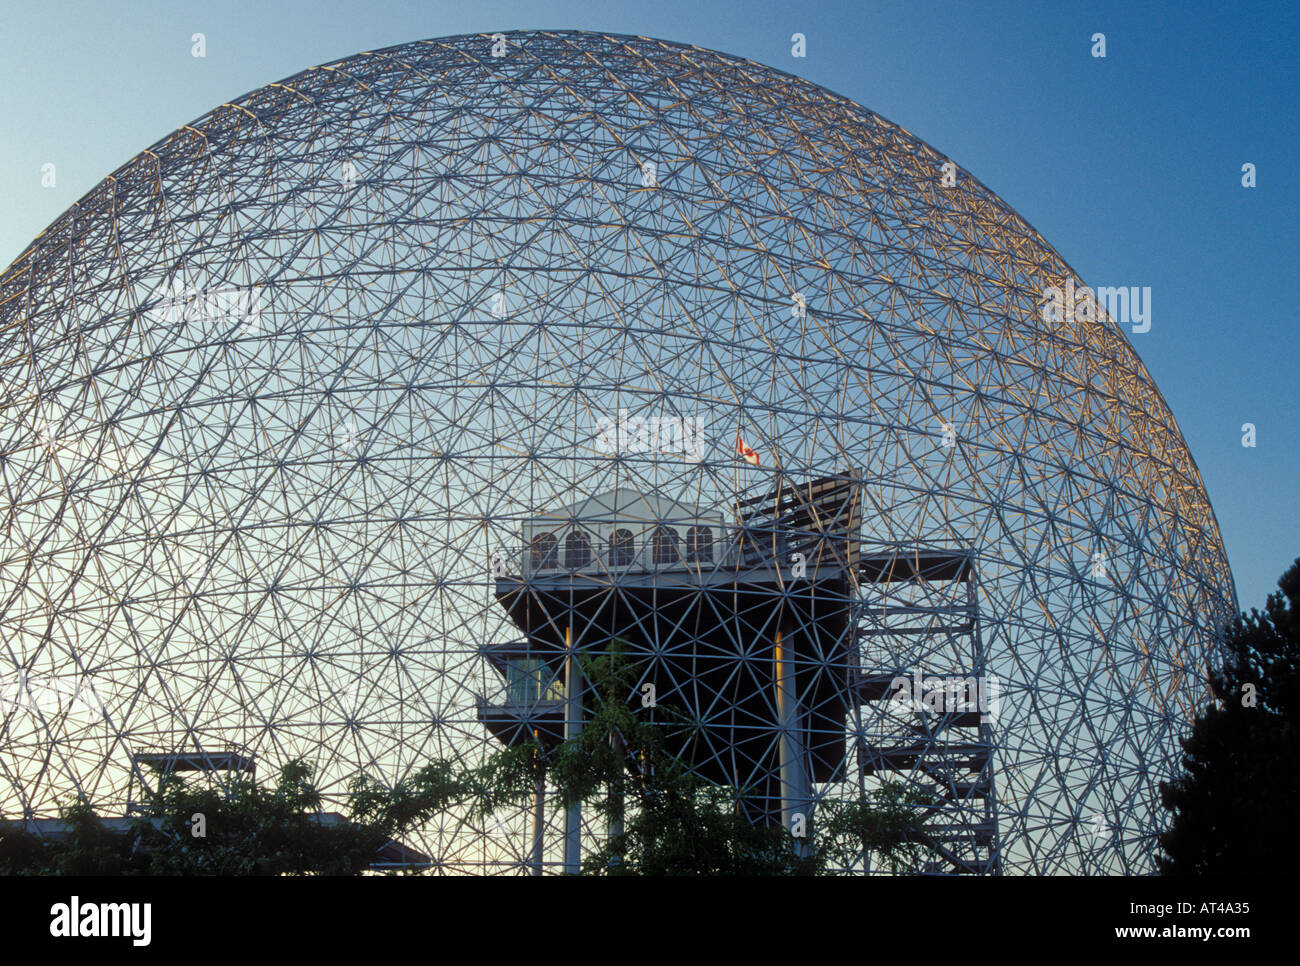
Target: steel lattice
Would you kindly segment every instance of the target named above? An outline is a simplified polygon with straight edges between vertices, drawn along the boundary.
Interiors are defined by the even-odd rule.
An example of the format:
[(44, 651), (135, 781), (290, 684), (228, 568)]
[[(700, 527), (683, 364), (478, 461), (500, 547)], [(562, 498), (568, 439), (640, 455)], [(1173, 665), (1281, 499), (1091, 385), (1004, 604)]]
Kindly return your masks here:
[[(392, 781), (437, 755), (475, 761), (496, 746), (478, 711), (507, 687), (482, 650), (519, 635), (498, 600), (493, 558), (518, 577), (525, 525), (607, 491), (652, 494), (731, 519), (735, 503), (826, 476), (852, 481), (861, 499), (863, 554), (919, 555), (925, 548), (960, 548), (973, 563), (969, 582), (852, 580), (846, 674), (983, 669), (1001, 680), (988, 807), (1007, 872), (1147, 873), (1161, 818), (1155, 784), (1175, 771), (1178, 737), (1207, 696), (1202, 671), (1236, 598), (1211, 506), (1173, 417), (1124, 335), (1110, 319), (1043, 322), (1043, 292), (1073, 273), (1024, 220), (965, 172), (942, 184), (943, 156), (893, 123), (803, 80), (737, 57), (655, 40), (564, 31), (465, 36), (411, 43), (317, 67), (222, 105), (124, 164), (53, 224), (0, 277), (0, 478), (4, 486), (0, 556), (3, 812), (47, 816), (72, 792), (114, 811), (129, 804), (132, 754), (241, 748), (267, 769), (299, 755), (316, 764), (331, 801), (359, 768)], [(528, 820), (524, 809), (478, 825), (451, 814), (414, 841), (450, 872), (524, 869)], [(882, 777), (860, 767), (866, 733), (910, 726), (857, 701), (846, 718), (845, 767), (816, 794), (837, 797)], [(769, 634), (761, 612), (732, 621), (740, 656)], [(641, 416), (641, 446), (607, 431)], [(735, 709), (715, 693), (699, 701), (704, 717)], [(548, 859), (556, 860), (562, 816), (552, 810)], [(758, 455), (758, 467), (737, 456), (737, 436)], [(624, 577), (602, 573), (612, 593), (623, 593)], [(679, 444), (695, 425), (701, 452)], [(904, 613), (921, 631), (895, 632)]]

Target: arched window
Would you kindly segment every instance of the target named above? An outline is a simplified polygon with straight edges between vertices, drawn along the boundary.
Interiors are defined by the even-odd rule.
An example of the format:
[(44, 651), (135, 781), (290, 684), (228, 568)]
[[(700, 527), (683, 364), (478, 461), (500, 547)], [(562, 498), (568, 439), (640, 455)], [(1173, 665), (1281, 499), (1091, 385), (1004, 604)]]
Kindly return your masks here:
[(615, 529), (611, 535), (609, 541), (609, 563), (611, 567), (626, 567), (632, 564), (635, 556), (634, 535), (629, 529)]
[(575, 528), (568, 533), (565, 543), (565, 566), (569, 569), (579, 569), (589, 565), (592, 560), (592, 548), (588, 537), (584, 531)]
[(714, 558), (712, 529), (703, 525), (697, 525), (689, 528), (687, 535), (686, 548), (686, 561), (691, 562), (712, 562)]
[(557, 560), (558, 540), (554, 532), (546, 532), (534, 535), (530, 543), (531, 565), (533, 570), (548, 569), (554, 568), (558, 565)]
[(677, 530), (671, 527), (661, 525), (655, 528), (652, 537), (652, 556), (655, 565), (671, 565), (679, 562), (679, 535)]

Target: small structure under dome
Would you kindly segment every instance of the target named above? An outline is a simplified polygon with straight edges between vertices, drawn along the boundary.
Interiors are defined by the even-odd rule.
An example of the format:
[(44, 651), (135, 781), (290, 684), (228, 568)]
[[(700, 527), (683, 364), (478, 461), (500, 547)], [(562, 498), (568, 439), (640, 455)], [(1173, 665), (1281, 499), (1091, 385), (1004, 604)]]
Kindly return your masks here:
[(712, 567), (715, 563), (725, 565), (733, 560), (735, 543), (729, 539), (736, 527), (729, 527), (722, 517), (653, 493), (644, 494), (628, 489), (615, 489), (584, 500), (565, 510), (539, 515), (524, 524), (527, 552), (521, 561), (524, 574), (564, 571), (591, 574), (619, 571), (654, 571), (685, 566)]

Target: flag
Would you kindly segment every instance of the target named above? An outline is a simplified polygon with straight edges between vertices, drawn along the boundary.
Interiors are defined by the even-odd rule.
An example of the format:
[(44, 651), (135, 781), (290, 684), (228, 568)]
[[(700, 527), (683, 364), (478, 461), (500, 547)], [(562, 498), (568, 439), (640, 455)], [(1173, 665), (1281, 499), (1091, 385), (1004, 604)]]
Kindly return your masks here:
[(742, 456), (750, 465), (758, 466), (760, 461), (757, 453), (746, 445), (741, 437), (738, 436), (738, 455)]

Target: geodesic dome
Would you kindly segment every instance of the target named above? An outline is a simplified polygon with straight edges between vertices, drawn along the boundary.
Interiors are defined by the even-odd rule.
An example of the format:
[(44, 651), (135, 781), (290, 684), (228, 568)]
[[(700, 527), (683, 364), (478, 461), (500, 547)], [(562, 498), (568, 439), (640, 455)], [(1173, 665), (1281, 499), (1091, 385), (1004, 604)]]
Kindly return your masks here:
[[(303, 756), (335, 802), (358, 770), (393, 781), (438, 755), (476, 761), (498, 744), (481, 711), (506, 688), (483, 649), (520, 634), (498, 598), (501, 574), (525, 576), (523, 545), (547, 513), (560, 522), (598, 494), (641, 494), (726, 526), (738, 505), (817, 480), (844, 480), (857, 496), (864, 560), (958, 553), (971, 562), (961, 588), (918, 565), (893, 582), (859, 568), (846, 570), (851, 613), (836, 673), (854, 698), (843, 714), (843, 760), (815, 794), (836, 797), (882, 780), (865, 762), (881, 729), (920, 734), (912, 708), (884, 715), (857, 684), (875, 674), (979, 671), (1001, 682), (997, 720), (984, 723), (980, 807), (1005, 872), (1147, 872), (1161, 820), (1156, 783), (1176, 773), (1177, 739), (1208, 695), (1203, 670), (1236, 597), (1209, 500), (1171, 413), (1119, 327), (1107, 317), (1044, 321), (1044, 291), (1074, 277), (1066, 263), (1006, 204), (930, 146), (844, 97), (740, 57), (644, 38), (562, 31), (463, 36), (411, 43), (313, 68), (224, 104), (130, 160), (59, 218), (0, 277), (0, 478), (5, 486), (0, 546), (0, 798), (5, 816), (48, 815), (74, 793), (109, 811), (128, 807), (144, 755), (240, 753), (266, 768)], [(449, 872), (524, 869), (528, 816), (525, 809), (480, 823), (450, 813), (414, 841)], [(739, 661), (767, 638), (761, 615), (732, 625)], [(923, 763), (895, 755), (893, 773), (942, 784)], [(592, 579), (618, 594), (624, 577), (599, 567)]]

